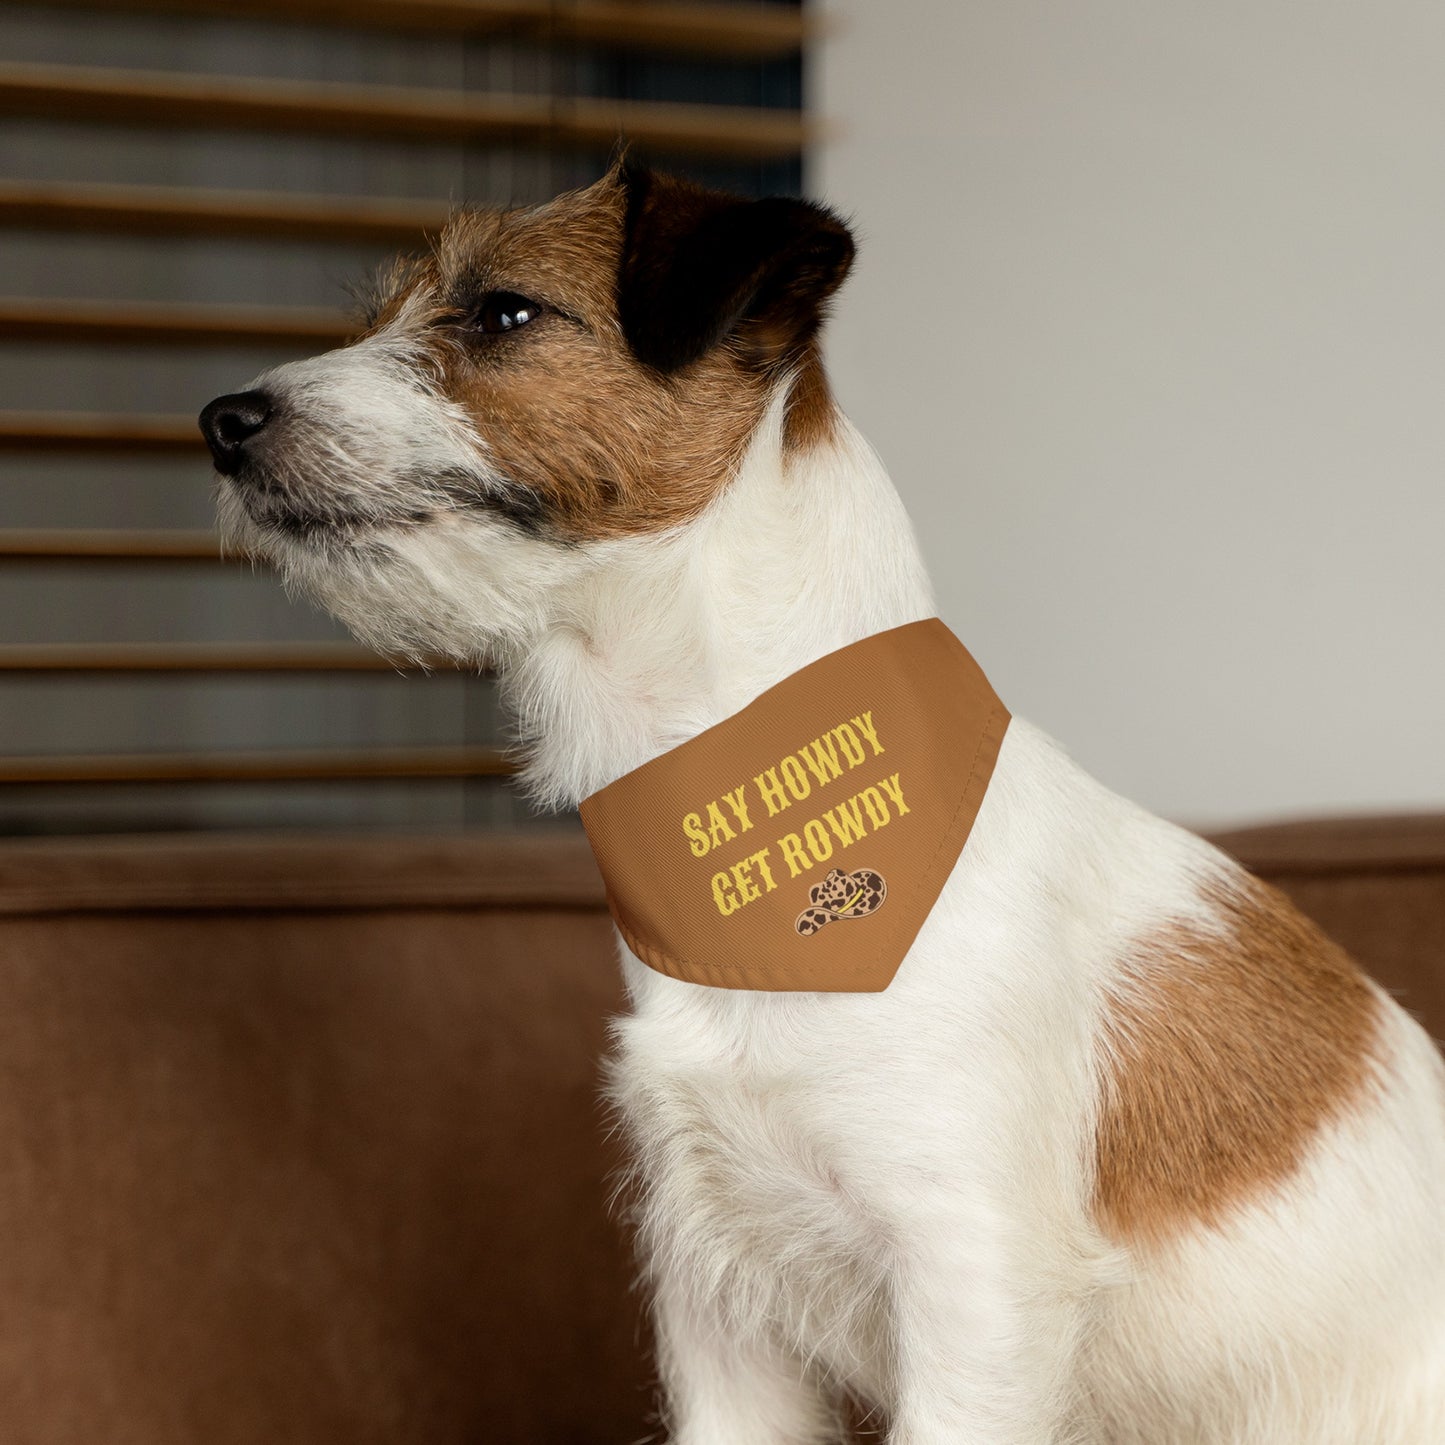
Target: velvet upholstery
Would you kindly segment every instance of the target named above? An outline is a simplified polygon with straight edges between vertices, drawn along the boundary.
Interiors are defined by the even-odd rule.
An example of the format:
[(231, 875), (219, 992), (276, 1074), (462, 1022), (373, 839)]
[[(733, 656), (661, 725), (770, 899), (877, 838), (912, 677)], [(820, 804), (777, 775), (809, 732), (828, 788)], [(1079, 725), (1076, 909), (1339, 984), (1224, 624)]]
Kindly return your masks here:
[[(625, 1445), (655, 1431), (645, 1340), (624, 1241), (604, 1205), (617, 1165), (597, 1097), (607, 1018), (623, 1004), (599, 883), (578, 832), (509, 837), (174, 837), (0, 843), (0, 1387), (0, 1438), (18, 1445), (383, 1445), (493, 1441)], [(1221, 841), (1289, 892), (1431, 1025), (1445, 1034), (1445, 817), (1310, 822), (1232, 833)]]

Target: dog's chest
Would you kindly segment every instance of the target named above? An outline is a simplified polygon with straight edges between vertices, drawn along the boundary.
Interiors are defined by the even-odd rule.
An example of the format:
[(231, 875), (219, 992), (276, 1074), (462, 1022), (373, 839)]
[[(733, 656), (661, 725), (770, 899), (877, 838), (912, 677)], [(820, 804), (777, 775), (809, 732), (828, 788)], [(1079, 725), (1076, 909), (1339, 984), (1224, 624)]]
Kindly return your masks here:
[(836, 1144), (847, 1101), (808, 1073), (769, 1069), (754, 1057), (690, 1064), (673, 1030), (644, 1015), (621, 1023), (613, 1093), (624, 1114), (642, 1179), (642, 1221), (655, 1259), (658, 1246), (694, 1280), (708, 1280), (726, 1311), (789, 1341), (799, 1351), (848, 1379), (882, 1386), (884, 1248), (880, 1232), (869, 1218), (866, 1183), (843, 1170)]

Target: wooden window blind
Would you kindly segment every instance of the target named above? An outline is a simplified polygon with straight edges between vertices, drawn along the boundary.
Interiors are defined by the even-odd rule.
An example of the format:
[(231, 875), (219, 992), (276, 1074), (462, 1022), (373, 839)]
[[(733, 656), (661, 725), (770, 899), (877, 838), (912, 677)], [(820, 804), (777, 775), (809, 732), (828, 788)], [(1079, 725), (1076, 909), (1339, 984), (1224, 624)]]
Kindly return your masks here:
[(524, 799), (501, 783), (511, 769), (491, 681), (458, 673), (406, 673), (357, 647), (328, 618), (286, 598), (273, 575), (220, 559), (212, 524), (210, 468), (194, 419), (201, 405), (273, 364), (338, 345), (351, 326), (343, 287), (439, 228), (453, 202), (524, 204), (596, 178), (619, 131), (652, 160), (746, 193), (796, 193), (813, 128), (802, 105), (802, 58), (811, 33), (801, 5), (702, 0), (0, 0), (0, 833), (277, 826), (506, 827), (533, 822)]

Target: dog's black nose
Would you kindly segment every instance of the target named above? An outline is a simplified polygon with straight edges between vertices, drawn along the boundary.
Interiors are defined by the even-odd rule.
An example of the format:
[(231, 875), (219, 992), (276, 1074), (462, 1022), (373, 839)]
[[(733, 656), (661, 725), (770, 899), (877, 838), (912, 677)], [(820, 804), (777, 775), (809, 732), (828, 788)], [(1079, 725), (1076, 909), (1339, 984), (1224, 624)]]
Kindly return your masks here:
[(246, 442), (263, 429), (272, 415), (272, 399), (263, 391), (249, 391), (219, 397), (208, 404), (199, 415), (199, 424), (218, 471), (227, 476), (236, 474), (242, 466)]

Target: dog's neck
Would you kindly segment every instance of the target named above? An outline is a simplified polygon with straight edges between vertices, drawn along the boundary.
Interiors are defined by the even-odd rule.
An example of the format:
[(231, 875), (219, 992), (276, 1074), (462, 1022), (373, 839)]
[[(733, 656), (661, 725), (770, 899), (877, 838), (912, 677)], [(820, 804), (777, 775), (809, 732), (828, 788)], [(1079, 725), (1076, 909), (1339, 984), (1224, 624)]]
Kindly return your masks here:
[(733, 480), (705, 513), (675, 534), (599, 545), (594, 569), (567, 588), (545, 631), (503, 668), (503, 686), (519, 721), (529, 792), (548, 805), (566, 807), (743, 708), (764, 690), (819, 657), (879, 631), (935, 614), (931, 589), (908, 518), (878, 458), (858, 432), (840, 415), (829, 439), (797, 454), (785, 447), (780, 403), (770, 410)]

